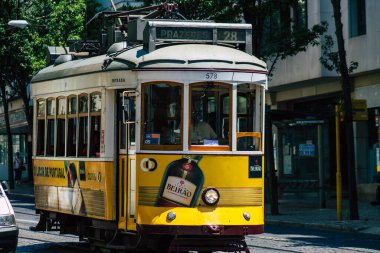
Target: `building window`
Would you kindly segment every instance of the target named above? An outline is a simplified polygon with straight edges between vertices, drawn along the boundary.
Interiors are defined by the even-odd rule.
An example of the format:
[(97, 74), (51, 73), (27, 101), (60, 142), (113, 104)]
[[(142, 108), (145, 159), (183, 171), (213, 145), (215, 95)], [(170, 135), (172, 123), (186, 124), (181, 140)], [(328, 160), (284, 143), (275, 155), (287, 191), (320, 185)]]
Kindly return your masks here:
[(353, 37), (362, 35), (366, 34), (366, 7), (365, 0), (350, 0), (349, 3), (349, 7), (350, 37)]
[(299, 0), (290, 8), (291, 12), (291, 21), (293, 25), (293, 29), (306, 29), (308, 28), (307, 17), (308, 19), (307, 10), (307, 0)]
[(78, 156), (85, 157), (89, 156), (88, 155), (88, 95), (86, 94), (81, 94), (79, 97), (79, 125), (78, 146)]
[(67, 136), (67, 156), (75, 157), (76, 156), (77, 142), (77, 119), (78, 121), (77, 114), (77, 97), (75, 96), (69, 96), (68, 101), (68, 112), (67, 119), (68, 117)]
[(142, 125), (143, 130), (142, 141), (144, 149), (151, 149), (153, 148), (173, 150), (178, 150), (182, 148), (182, 119), (181, 121), (182, 114), (182, 85), (165, 83), (158, 83), (154, 84), (145, 84), (143, 87), (143, 126)]
[(99, 157), (100, 155), (100, 140), (101, 118), (101, 94), (99, 93), (93, 93), (95, 94), (91, 94), (90, 99), (90, 130), (90, 134), (91, 138), (90, 141), (90, 157)]
[(46, 114), (45, 100), (41, 100), (43, 99), (37, 101), (37, 155), (40, 156), (44, 156), (45, 153), (44, 150), (45, 128), (45, 112)]
[(65, 146), (66, 134), (65, 130), (66, 114), (66, 98), (62, 97), (59, 97), (57, 103), (58, 101), (57, 120), (57, 139), (56, 156), (64, 156), (65, 154)]

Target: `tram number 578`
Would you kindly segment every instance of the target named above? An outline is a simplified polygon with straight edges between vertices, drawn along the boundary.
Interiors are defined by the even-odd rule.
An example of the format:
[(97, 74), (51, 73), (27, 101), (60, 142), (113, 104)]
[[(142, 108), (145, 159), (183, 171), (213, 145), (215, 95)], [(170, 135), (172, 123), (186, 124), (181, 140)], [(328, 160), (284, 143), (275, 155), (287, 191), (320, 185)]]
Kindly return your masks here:
[(208, 80), (216, 80), (218, 77), (217, 73), (213, 72), (209, 72), (205, 74), (205, 79)]

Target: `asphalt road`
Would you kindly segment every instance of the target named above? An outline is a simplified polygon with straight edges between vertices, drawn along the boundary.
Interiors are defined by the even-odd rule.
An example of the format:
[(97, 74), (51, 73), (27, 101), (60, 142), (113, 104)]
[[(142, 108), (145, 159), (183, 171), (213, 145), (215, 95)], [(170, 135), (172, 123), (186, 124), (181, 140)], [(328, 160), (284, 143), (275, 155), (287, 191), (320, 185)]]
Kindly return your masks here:
[[(266, 253), (270, 252), (279, 253), (308, 252), (345, 252), (349, 253), (364, 252), (376, 252), (380, 253), (380, 237), (357, 233), (352, 233), (337, 231), (330, 231), (307, 228), (304, 227), (272, 225), (268, 224), (265, 227), (265, 233), (260, 235), (246, 237), (246, 241), (250, 249), (251, 253)], [(33, 232), (29, 230), (29, 227), (36, 224), (39, 216), (35, 213), (33, 199), (29, 197), (10, 196), (10, 199), (16, 213), (16, 218), (20, 231), (17, 253), (31, 252), (54, 253), (70, 253), (91, 252), (88, 244), (84, 242), (80, 242), (76, 236), (66, 235), (59, 235), (58, 232)]]

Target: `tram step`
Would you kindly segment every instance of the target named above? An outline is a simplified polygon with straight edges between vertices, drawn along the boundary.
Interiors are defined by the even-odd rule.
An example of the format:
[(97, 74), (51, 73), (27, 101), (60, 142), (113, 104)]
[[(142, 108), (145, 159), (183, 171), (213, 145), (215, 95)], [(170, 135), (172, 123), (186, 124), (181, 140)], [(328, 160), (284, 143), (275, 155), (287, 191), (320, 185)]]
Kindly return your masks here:
[(244, 252), (248, 253), (250, 252), (244, 239), (245, 238), (227, 237), (210, 238), (198, 237), (177, 237), (173, 239), (173, 240), (167, 252), (168, 253), (174, 252), (191, 251), (211, 251), (234, 252)]

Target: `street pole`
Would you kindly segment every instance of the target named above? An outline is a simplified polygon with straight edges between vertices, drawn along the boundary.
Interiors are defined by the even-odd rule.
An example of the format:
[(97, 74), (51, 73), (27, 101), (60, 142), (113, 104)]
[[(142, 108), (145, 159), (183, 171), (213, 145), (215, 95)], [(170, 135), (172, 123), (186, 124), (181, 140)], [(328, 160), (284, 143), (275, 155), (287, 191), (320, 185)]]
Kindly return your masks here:
[(348, 178), (350, 207), (350, 220), (358, 220), (359, 218), (358, 204), (357, 193), (356, 176), (355, 165), (355, 154), (353, 136), (353, 120), (352, 109), (351, 90), (351, 86), (350, 77), (347, 65), (345, 46), (344, 43), (342, 18), (341, 9), (341, 0), (331, 0), (333, 6), (335, 25), (335, 30), (337, 41), (338, 46), (339, 62), (339, 71), (341, 75), (343, 95), (344, 105), (344, 109), (345, 117), (344, 115), (345, 135), (345, 144), (346, 146), (345, 153)]
[(318, 157), (319, 177), (319, 186), (320, 208), (322, 209), (326, 208), (326, 203), (325, 184), (325, 173), (323, 163), (323, 157), (322, 138), (322, 126), (320, 123), (318, 126)]
[(335, 107), (335, 117), (336, 137), (336, 191), (337, 211), (337, 219), (338, 221), (342, 221), (342, 184), (341, 173), (340, 152), (340, 139), (339, 120), (340, 118), (339, 113), (340, 113), (338, 104)]

